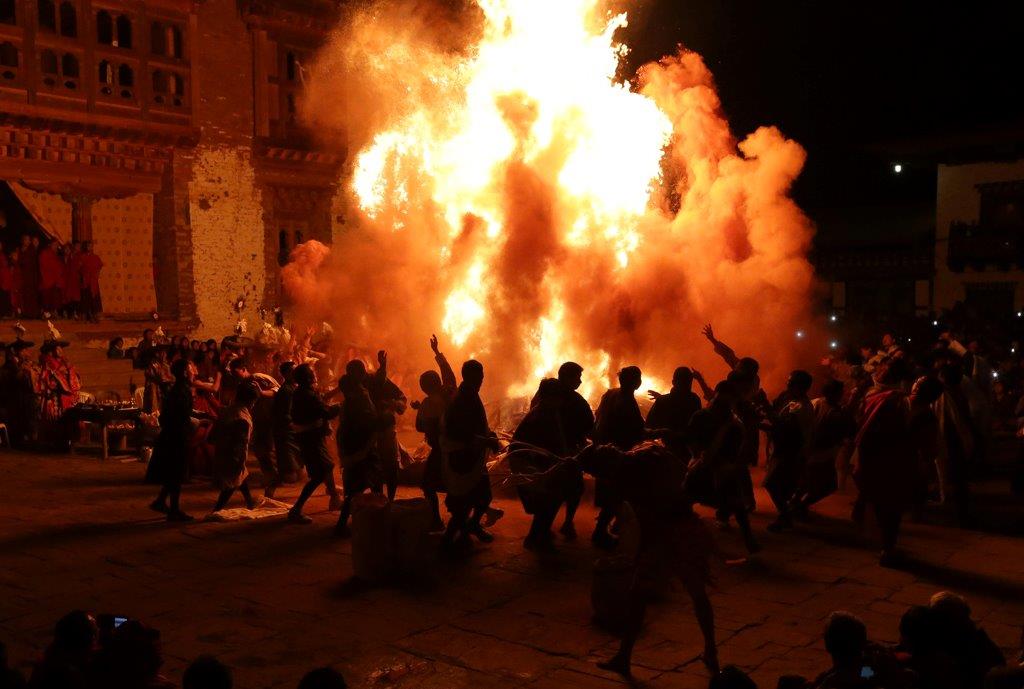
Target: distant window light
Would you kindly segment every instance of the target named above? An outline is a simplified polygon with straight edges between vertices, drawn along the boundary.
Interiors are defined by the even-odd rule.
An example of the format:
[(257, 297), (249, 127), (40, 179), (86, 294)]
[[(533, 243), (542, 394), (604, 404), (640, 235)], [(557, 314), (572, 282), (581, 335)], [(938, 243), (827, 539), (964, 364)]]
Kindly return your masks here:
[(898, 174), (902, 173), (903, 169), (903, 168), (902, 164), (898, 163), (897, 163), (893, 165), (893, 169), (894, 173)]

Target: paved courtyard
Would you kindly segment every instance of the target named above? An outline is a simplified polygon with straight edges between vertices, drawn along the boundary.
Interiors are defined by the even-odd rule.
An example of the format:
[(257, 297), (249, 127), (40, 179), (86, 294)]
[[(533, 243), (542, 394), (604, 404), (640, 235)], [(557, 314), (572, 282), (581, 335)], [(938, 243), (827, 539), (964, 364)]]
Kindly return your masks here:
[[(587, 538), (594, 511), (581, 509), (581, 540), (541, 558), (521, 549), (527, 521), (513, 499), (499, 500), (508, 516), (496, 526), (496, 543), (478, 549), (467, 562), (440, 564), (436, 584), (411, 591), (353, 585), (350, 543), (331, 538), (334, 517), (322, 495), (311, 500), (312, 526), (287, 525), (280, 517), (248, 522), (168, 525), (145, 508), (155, 492), (141, 483), (143, 465), (83, 457), (43, 456), (2, 451), (0, 495), (0, 632), (14, 662), (22, 665), (42, 651), (56, 618), (75, 607), (139, 618), (162, 630), (167, 674), (175, 682), (193, 656), (213, 652), (235, 668), (238, 688), (294, 687), (305, 669), (331, 663), (342, 669), (353, 686), (444, 687), (615, 687), (623, 684), (594, 665), (616, 648), (615, 638), (592, 624), (589, 598), (593, 553)], [(895, 641), (898, 619), (909, 604), (924, 603), (935, 590), (950, 588), (967, 596), (977, 616), (1004, 650), (1015, 655), (1024, 618), (1024, 542), (1014, 537), (915, 524), (907, 526), (904, 542), (912, 558), (904, 572), (878, 568), (873, 547), (844, 518), (852, 496), (836, 495), (821, 508), (822, 517), (793, 533), (776, 536), (764, 533), (766, 503), (753, 521), (766, 551), (755, 561), (740, 565), (724, 563), (741, 552), (736, 533), (721, 532), (713, 595), (721, 658), (751, 671), (762, 687), (774, 687), (779, 673), (817, 674), (828, 665), (819, 636), (825, 615), (843, 608), (862, 616), (875, 640)], [(677, 591), (653, 608), (636, 654), (636, 676), (642, 687), (706, 687), (707, 676), (697, 657), (702, 644), (686, 598)], [(207, 485), (187, 485), (182, 505), (198, 516), (211, 505), (215, 494)], [(278, 497), (290, 501), (298, 491), (292, 486)]]

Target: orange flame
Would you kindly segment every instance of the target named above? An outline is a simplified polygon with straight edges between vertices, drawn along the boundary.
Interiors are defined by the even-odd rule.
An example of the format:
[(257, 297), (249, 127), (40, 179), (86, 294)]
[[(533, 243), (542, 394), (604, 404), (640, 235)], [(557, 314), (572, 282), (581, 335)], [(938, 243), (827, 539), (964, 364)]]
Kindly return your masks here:
[[(596, 0), (476, 0), (483, 17), (472, 47), (461, 51), (437, 43), (453, 26), (412, 12), (388, 14), (383, 5), (352, 17), (318, 61), (305, 109), (312, 123), (364, 139), (346, 183), (358, 211), (332, 258), (316, 271), (324, 309), (334, 310), (335, 329), (371, 346), (381, 343), (423, 365), (422, 341), (438, 324), (461, 355), (479, 357), (499, 379), (491, 394), (524, 395), (563, 361), (576, 360), (588, 370), (585, 392), (597, 392), (620, 364), (639, 363), (665, 381), (682, 358), (712, 366), (705, 348), (683, 346), (704, 320), (715, 320), (719, 331), (751, 354), (770, 332), (806, 326), (812, 272), (803, 257), (811, 234), (809, 224), (786, 194), (804, 161), (801, 148), (772, 129), (760, 129), (736, 147), (717, 102), (709, 72), (691, 52), (644, 68), (639, 92), (614, 78), (625, 48), (612, 37), (626, 22), (625, 14), (600, 18)], [(311, 270), (300, 261), (284, 269), (289, 294), (302, 295)], [(762, 363), (781, 368), (791, 360), (788, 340)], [(754, 298), (768, 301), (753, 311), (748, 306)], [(338, 93), (355, 94), (339, 107)]]

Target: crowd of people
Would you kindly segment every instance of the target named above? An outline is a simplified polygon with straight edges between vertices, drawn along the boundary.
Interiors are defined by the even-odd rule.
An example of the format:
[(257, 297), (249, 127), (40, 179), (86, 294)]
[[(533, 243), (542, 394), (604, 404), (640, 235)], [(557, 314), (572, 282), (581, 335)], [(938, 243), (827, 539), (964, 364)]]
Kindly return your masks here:
[(43, 239), (25, 234), (18, 245), (7, 247), (0, 244), (0, 318), (59, 318), (97, 320), (102, 312), (99, 278), (104, 262), (92, 249), (91, 242), (74, 241), (64, 244), (55, 239)]
[[(776, 689), (1018, 689), (1024, 685), (1024, 649), (1011, 664), (983, 628), (973, 620), (969, 603), (960, 596), (944, 590), (932, 596), (928, 604), (910, 606), (900, 618), (896, 645), (871, 641), (864, 622), (850, 612), (836, 611), (827, 616), (821, 639), (831, 665), (813, 679), (793, 674), (780, 676)], [(10, 664), (4, 645), (0, 642), (0, 689), (173, 689), (179, 685), (165, 676), (160, 632), (142, 621), (75, 610), (58, 620), (49, 644), (26, 676)], [(181, 689), (233, 689), (233, 669), (212, 655), (202, 655), (191, 662), (181, 675)], [(347, 685), (342, 673), (330, 666), (310, 670), (299, 682), (296, 689), (344, 689)], [(711, 675), (708, 689), (758, 689), (754, 681), (739, 666), (729, 665)]]
[[(160, 631), (140, 621), (109, 615), (94, 615), (81, 609), (65, 614), (55, 625), (52, 639), (39, 660), (34, 663), (27, 679), (20, 671), (10, 666), (5, 646), (0, 643), (0, 689), (174, 689), (180, 685), (169, 680), (162, 672), (164, 662)], [(233, 689), (234, 682), (232, 669), (213, 656), (203, 655), (192, 661), (183, 673), (180, 686), (184, 689)], [(346, 689), (347, 684), (342, 674), (332, 667), (326, 666), (311, 670), (298, 681), (297, 689)]]
[[(881, 532), (880, 565), (899, 566), (899, 532), (904, 517), (933, 503), (944, 508), (963, 526), (972, 524), (971, 477), (990, 460), (993, 428), (1003, 421), (1019, 426), (1024, 413), (1021, 397), (1022, 370), (1016, 360), (990, 363), (978, 342), (963, 344), (946, 331), (927, 347), (911, 350), (886, 334), (880, 347), (831, 355), (814, 370), (794, 370), (774, 399), (762, 387), (758, 360), (736, 353), (706, 325), (703, 334), (730, 372), (713, 385), (691, 367), (676, 368), (670, 392), (648, 391), (652, 403), (646, 417), (638, 400), (644, 377), (638, 366), (626, 366), (594, 410), (579, 392), (585, 370), (573, 361), (562, 364), (555, 378), (541, 380), (524, 416), (510, 429), (493, 429), (481, 395), (485, 370), (479, 360), (464, 361), (458, 377), (434, 338), (429, 342), (437, 366), (418, 377), (422, 398), (411, 403), (389, 375), (387, 352), (380, 351), (372, 371), (361, 356), (351, 356), (336, 379), (333, 369), (343, 359), (309, 329), (304, 338), (282, 336), (199, 341), (147, 329), (138, 344), (126, 349), (120, 337), (110, 342), (109, 357), (129, 357), (146, 373), (140, 406), (154, 421), (153, 450), (145, 478), (161, 487), (150, 507), (175, 523), (193, 520), (180, 503), (181, 486), (192, 475), (211, 475), (218, 490), (212, 510), (224, 509), (237, 491), (248, 508), (255, 507), (247, 462), (255, 455), (267, 498), (282, 484), (306, 479), (286, 518), (293, 523), (309, 524), (304, 505), (322, 485), (339, 515), (334, 533), (343, 538), (351, 534), (350, 518), (357, 501), (366, 491), (394, 501), (401, 464), (409, 462), (396, 434), (399, 418), (411, 407), (427, 450), (419, 482), (444, 554), (455, 557), (495, 537), (488, 529), (501, 514), (492, 505), (492, 472), (511, 480), (531, 521), (523, 546), (536, 552), (556, 548), (555, 520), (565, 510), (558, 532), (564, 540), (576, 539), (575, 515), (590, 475), (598, 514), (590, 539), (595, 548), (628, 556), (635, 571), (627, 590), (620, 651), (600, 667), (628, 676), (648, 602), (667, 578), (676, 577), (690, 596), (704, 640), (703, 661), (714, 674), (719, 672), (713, 610), (707, 592), (714, 538), (693, 507), (710, 506), (723, 529), (734, 519), (750, 556), (762, 549), (749, 518), (756, 507), (752, 469), (765, 457), (764, 486), (776, 512), (767, 530), (781, 533), (810, 518), (813, 507), (852, 477), (858, 492), (851, 516), (859, 523), (872, 513)], [(833, 617), (825, 640), (838, 664), (832, 677), (807, 686), (981, 686), (982, 672), (965, 684), (943, 685), (947, 674), (914, 684), (856, 683), (849, 674), (868, 648), (851, 646), (864, 627), (849, 615)], [(938, 612), (918, 612), (907, 623), (941, 629)], [(61, 342), (47, 343), (45, 368), (60, 368)], [(335, 456), (341, 465), (340, 486), (335, 476)], [(942, 633), (928, 643), (949, 644)]]

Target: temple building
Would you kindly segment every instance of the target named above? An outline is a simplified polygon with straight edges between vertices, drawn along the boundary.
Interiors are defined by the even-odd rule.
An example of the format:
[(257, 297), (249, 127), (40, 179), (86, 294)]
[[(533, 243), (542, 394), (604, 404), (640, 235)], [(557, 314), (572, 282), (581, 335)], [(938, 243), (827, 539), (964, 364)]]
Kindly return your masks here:
[(6, 249), (23, 234), (39, 233), (61, 241), (90, 240), (105, 264), (100, 282), (106, 315), (117, 318), (159, 317), (194, 323), (201, 333), (222, 334), (236, 322), (235, 303), (244, 298), (244, 312), (252, 321), (259, 306), (273, 307), (280, 301), (280, 267), (296, 243), (315, 238), (329, 243), (340, 216), (335, 199), (343, 146), (328, 150), (314, 145), (295, 117), (306, 65), (337, 18), (336, 0), (0, 0), (0, 198), (3, 214), (0, 238)]

